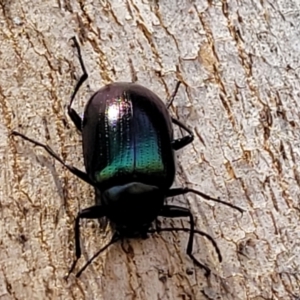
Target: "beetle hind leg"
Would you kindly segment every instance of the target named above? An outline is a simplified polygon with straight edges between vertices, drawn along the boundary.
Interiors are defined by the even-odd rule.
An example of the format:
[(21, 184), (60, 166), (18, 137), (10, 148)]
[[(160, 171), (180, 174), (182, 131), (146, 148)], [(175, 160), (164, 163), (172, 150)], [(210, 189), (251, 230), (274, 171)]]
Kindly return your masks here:
[(166, 107), (169, 108), (172, 104), (177, 93), (180, 85), (181, 83), (181, 81), (177, 81), (174, 91), (167, 102)]
[(78, 131), (79, 130), (81, 133), (82, 129), (82, 120), (81, 118), (75, 110), (69, 106), (68, 107), (68, 114), (71, 119), (75, 125)]
[[(172, 122), (188, 133), (189, 134), (183, 137), (172, 141), (172, 147), (174, 150), (178, 150), (184, 147), (189, 144), (194, 140), (194, 136), (192, 131), (190, 129), (177, 119), (171, 117)], [(178, 91), (181, 81), (178, 81), (176, 85), (175, 89), (171, 96), (167, 102), (166, 107), (168, 108), (171, 106)]]
[(85, 81), (87, 80), (88, 76), (84, 63), (82, 58), (81, 51), (79, 44), (76, 38), (72, 37), (73, 42), (78, 54), (78, 56), (81, 67), (83, 73), (77, 83), (71, 96), (71, 98), (68, 107), (67, 106), (69, 116), (79, 131), (82, 131), (82, 120), (81, 118), (76, 111), (72, 108), (71, 107), (77, 93), (80, 88)]
[(172, 141), (172, 147), (174, 150), (178, 150), (184, 147), (193, 142), (194, 138), (194, 135), (190, 129), (181, 122), (178, 120), (172, 117), (171, 119), (174, 124), (175, 124), (186, 131), (189, 134), (183, 137)]

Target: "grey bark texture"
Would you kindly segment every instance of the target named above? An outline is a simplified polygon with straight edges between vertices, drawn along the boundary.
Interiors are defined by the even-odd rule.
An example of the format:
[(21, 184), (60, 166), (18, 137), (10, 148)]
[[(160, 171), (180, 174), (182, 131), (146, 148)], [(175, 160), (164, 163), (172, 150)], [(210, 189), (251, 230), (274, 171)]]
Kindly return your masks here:
[[(299, 115), (300, 1), (259, 1), (184, 1), (126, 1), (40, 0), (32, 1), (0, 0), (0, 177), (0, 299), (188, 299), (299, 299), (300, 227), (299, 222), (300, 146)], [(81, 113), (85, 104), (94, 91), (112, 81), (135, 81), (151, 89), (163, 99), (170, 97), (178, 80), (183, 83), (169, 112), (194, 130), (195, 142), (177, 153), (178, 168), (175, 186), (189, 186), (242, 207), (246, 212), (242, 215), (226, 206), (206, 202), (199, 197), (189, 195), (172, 199), (173, 203), (188, 207), (193, 211), (198, 229), (207, 232), (216, 240), (223, 256), (223, 262), (219, 263), (213, 246), (204, 237), (196, 236), (194, 255), (213, 271), (208, 279), (202, 270), (194, 266), (185, 252), (188, 235), (184, 233), (157, 233), (145, 240), (130, 240), (112, 246), (94, 261), (78, 280), (72, 275), (66, 283), (64, 277), (74, 257), (74, 219), (78, 211), (95, 203), (92, 188), (71, 174), (44, 151), (19, 138), (9, 136), (10, 130), (17, 130), (50, 146), (67, 162), (83, 169), (81, 138), (66, 113), (66, 107), (75, 84), (81, 73), (77, 55), (70, 39), (74, 35), (78, 37), (89, 77), (75, 101), (74, 107)], [(83, 256), (78, 265), (77, 270), (110, 238), (111, 230), (101, 230), (97, 221), (82, 222), (82, 242)], [(187, 221), (162, 220), (162, 226), (189, 226)]]

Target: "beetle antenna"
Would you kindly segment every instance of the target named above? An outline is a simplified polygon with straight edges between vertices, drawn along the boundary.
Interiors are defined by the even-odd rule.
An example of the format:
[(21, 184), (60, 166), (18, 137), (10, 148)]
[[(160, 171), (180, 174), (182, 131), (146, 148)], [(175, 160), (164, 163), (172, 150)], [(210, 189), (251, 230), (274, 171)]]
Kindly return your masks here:
[(194, 193), (204, 198), (204, 199), (213, 201), (230, 207), (237, 210), (238, 210), (242, 215), (244, 211), (243, 209), (228, 202), (222, 200), (218, 197), (219, 198), (214, 198), (207, 195), (199, 191), (193, 189), (189, 189), (188, 187), (188, 191), (192, 193)]
[[(193, 232), (205, 237), (211, 242), (215, 249), (220, 263), (221, 261), (222, 263), (222, 257), (221, 252), (217, 244), (213, 238), (205, 232), (197, 230), (193, 230)], [(151, 233), (155, 233), (155, 232), (159, 233), (163, 231), (171, 232), (175, 231), (179, 232), (180, 231), (187, 232), (191, 232), (191, 229), (189, 228), (183, 228), (175, 227), (173, 228), (164, 228), (154, 229), (150, 229), (146, 232)]]
[(214, 198), (201, 192), (200, 191), (185, 187), (181, 188), (174, 188), (167, 191), (167, 193), (166, 197), (172, 197), (189, 193), (189, 192), (192, 193), (196, 194), (207, 200), (216, 202), (230, 207), (237, 210), (238, 210), (242, 215), (244, 211), (243, 209), (228, 202), (224, 201), (223, 201), (219, 198)]
[(177, 83), (175, 87), (175, 89), (171, 96), (167, 102), (167, 103), (166, 107), (169, 108), (172, 104), (177, 93), (180, 85), (181, 83), (181, 81), (177, 81)]
[(113, 235), (113, 236), (108, 244), (107, 244), (92, 256), (86, 263), (79, 271), (76, 275), (76, 278), (80, 277), (80, 276), (83, 272), (92, 262), (99, 254), (105, 250), (110, 246), (120, 240), (121, 238), (117, 232)]

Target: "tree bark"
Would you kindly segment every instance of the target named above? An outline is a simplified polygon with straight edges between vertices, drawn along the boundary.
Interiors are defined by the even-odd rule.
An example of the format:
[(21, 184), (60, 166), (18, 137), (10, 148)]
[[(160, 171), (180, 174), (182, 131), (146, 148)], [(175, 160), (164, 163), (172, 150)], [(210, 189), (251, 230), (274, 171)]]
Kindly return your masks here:
[[(300, 155), (299, 108), (299, 2), (295, 1), (153, 1), (95, 1), (43, 0), (31, 1), (0, 0), (0, 7), (0, 137), (1, 164), (0, 211), (0, 299), (210, 299), (299, 299), (299, 242), (300, 238), (299, 211)], [(152, 90), (165, 101), (172, 93), (178, 80), (183, 82), (169, 112), (194, 131), (195, 141), (177, 153), (178, 167), (174, 186), (188, 186), (241, 207), (246, 211), (242, 214), (223, 205), (206, 201), (197, 196), (189, 195), (174, 198), (171, 202), (191, 209), (195, 217), (196, 227), (212, 236), (220, 249), (224, 260), (220, 264), (214, 246), (202, 236), (196, 236), (193, 254), (213, 271), (208, 279), (185, 253), (188, 234), (167, 232), (151, 235), (148, 239), (127, 240), (112, 246), (96, 259), (77, 280), (73, 274), (66, 283), (64, 277), (74, 258), (74, 220), (79, 210), (94, 204), (94, 190), (69, 172), (43, 150), (10, 134), (12, 129), (51, 146), (66, 162), (84, 170), (80, 136), (66, 113), (66, 106), (81, 71), (77, 55), (70, 39), (74, 35), (78, 37), (89, 76), (73, 106), (81, 113), (91, 94), (107, 83), (118, 81), (136, 81)], [(77, 271), (111, 236), (111, 229), (101, 230), (97, 221), (81, 222), (83, 255), (76, 267)], [(187, 220), (162, 220), (162, 227), (189, 227)]]

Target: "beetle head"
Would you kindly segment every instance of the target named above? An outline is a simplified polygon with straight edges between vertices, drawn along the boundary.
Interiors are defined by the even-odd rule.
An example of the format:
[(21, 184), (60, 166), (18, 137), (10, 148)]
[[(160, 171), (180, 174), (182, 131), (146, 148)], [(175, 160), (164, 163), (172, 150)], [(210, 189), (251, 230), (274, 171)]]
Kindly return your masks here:
[(117, 230), (126, 232), (126, 235), (133, 234), (136, 232), (145, 231), (157, 217), (164, 203), (165, 195), (164, 191), (155, 186), (148, 185), (138, 182), (133, 182), (128, 184), (111, 187), (102, 193), (102, 202), (106, 209), (108, 218), (116, 225)]

